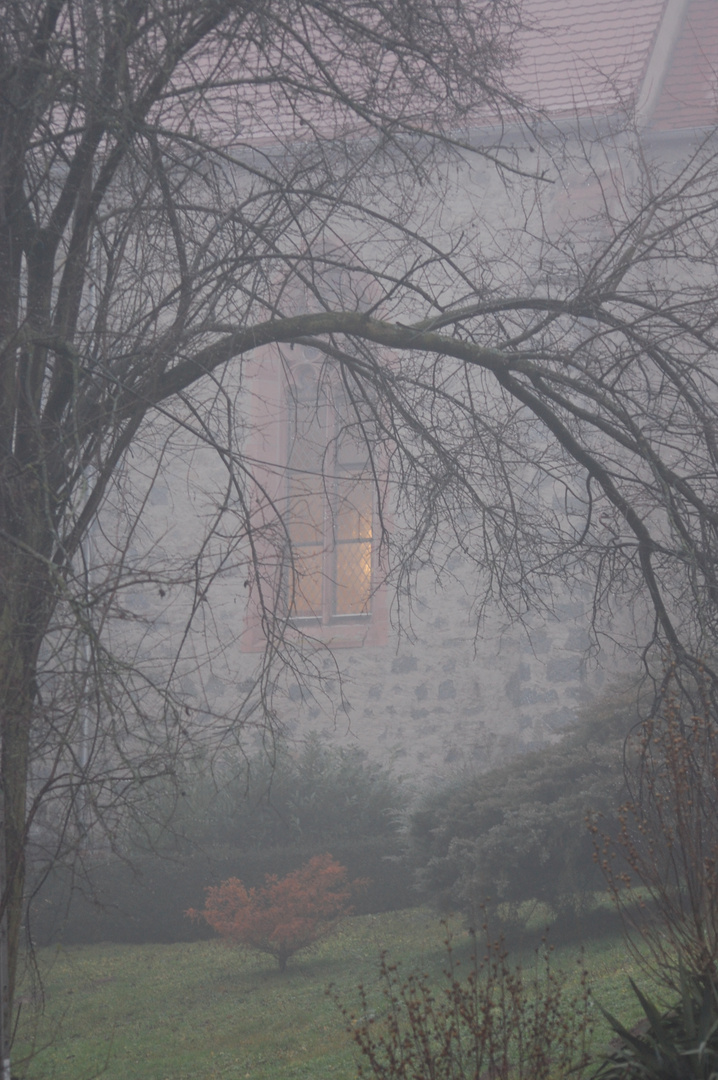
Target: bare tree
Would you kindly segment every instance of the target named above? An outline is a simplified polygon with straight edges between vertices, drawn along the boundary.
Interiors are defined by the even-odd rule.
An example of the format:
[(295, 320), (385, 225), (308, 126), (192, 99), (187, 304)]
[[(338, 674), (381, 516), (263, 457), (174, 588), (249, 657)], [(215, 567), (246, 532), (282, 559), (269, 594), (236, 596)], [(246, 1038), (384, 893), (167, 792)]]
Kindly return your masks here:
[[(418, 184), (431, 181), (442, 132), (474, 109), (489, 108), (495, 116), (514, 103), (501, 82), (518, 16), (510, 1), (473, 8), (430, 1), (346, 4), (220, 1), (193, 3), (8, 0), (0, 33), (0, 336), (2, 355), (0, 522), (0, 689), (7, 873), (2, 902), (9, 922), (9, 996), (14, 986), (29, 828), (50, 794), (82, 819), (100, 809), (108, 815), (127, 788), (168, 768), (167, 747), (176, 752), (188, 737), (181, 707), (153, 678), (117, 661), (102, 639), (109, 611), (120, 606), (119, 584), (132, 565), (132, 522), (121, 539), (104, 536), (100, 546), (111, 570), (88, 576), (83, 540), (110, 490), (121, 506), (123, 460), (153, 424), (154, 449), (164, 418), (181, 423), (222, 453), (229, 466), (229, 485), (241, 507), (248, 501), (247, 468), (210, 423), (211, 407), (225, 402), (221, 368), (263, 342), (288, 341), (322, 328), (322, 315), (286, 318), (298, 284), (316, 294), (323, 273), (312, 253), (316, 240), (349, 224), (378, 231), (382, 219), (367, 210), (387, 179), (403, 174)], [(198, 603), (202, 589), (199, 557), (188, 561)], [(105, 714), (102, 728), (86, 723), (91, 707)], [(105, 804), (88, 781), (103, 773)], [(31, 759), (40, 762), (31, 793), (27, 790)], [(207, 387), (191, 399), (195, 383)]]
[[(179, 572), (191, 588), (188, 622), (201, 612), (207, 584), (224, 559), (244, 562), (268, 641), (259, 684), (269, 720), (274, 673), (297, 659), (291, 604), (282, 602), (275, 572), (296, 554), (282, 510), (235, 439), (234, 400), (242, 385), (242, 360), (264, 345), (320, 349), (319, 385), (341, 394), (348, 425), (365, 445), (380, 518), (391, 503), (394, 526), (382, 533), (388, 576), (405, 592), (418, 565), (458, 549), (477, 566), (477, 603), (501, 602), (517, 618), (550, 599), (552, 585), (593, 582), (596, 634), (613, 599), (647, 598), (654, 618), (643, 647), (668, 642), (679, 661), (711, 650), (716, 606), (715, 281), (716, 169), (710, 140), (679, 164), (663, 170), (625, 131), (574, 150), (595, 181), (598, 202), (580, 228), (561, 210), (561, 178), (579, 167), (548, 141), (537, 155), (477, 143), (472, 118), (517, 122), (520, 106), (504, 84), (519, 16), (512, 3), (447, 4), (440, 0), (346, 3), (213, 0), (185, 3), (8, 2), (0, 33), (0, 333), (3, 379), (0, 475), (0, 687), (11, 993), (16, 965), (29, 828), (52, 798), (83, 821), (96, 814), (109, 821), (128, 790), (166, 770), (194, 738), (183, 703), (163, 674), (119, 660), (106, 635), (112, 615), (135, 617), (121, 602), (127, 577), (165, 588), (160, 563), (138, 562), (133, 546), (143, 505), (140, 484), (126, 501), (123, 482), (130, 452), (147, 445), (162, 470), (161, 443), (175, 426), (220, 456), (227, 487), (206, 537)], [(478, 155), (482, 185), (495, 169), (503, 201), (500, 225), (477, 214), (462, 180)], [(125, 529), (98, 539), (103, 569), (87, 576), (87, 532), (109, 499)], [(445, 207), (464, 199), (451, 219)]]

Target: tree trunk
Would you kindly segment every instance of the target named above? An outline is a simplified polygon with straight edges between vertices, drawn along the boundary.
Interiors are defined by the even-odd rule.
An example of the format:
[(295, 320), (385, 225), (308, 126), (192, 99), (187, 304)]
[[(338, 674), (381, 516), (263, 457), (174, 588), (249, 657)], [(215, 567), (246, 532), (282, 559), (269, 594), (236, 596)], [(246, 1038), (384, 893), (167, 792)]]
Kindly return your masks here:
[(11, 1005), (14, 991), (23, 912), (23, 898), (25, 879), (25, 856), (27, 821), (27, 792), (30, 740), (32, 728), (35, 690), (35, 671), (38, 642), (42, 640), (42, 633), (34, 640), (27, 623), (21, 626), (13, 615), (11, 604), (5, 603), (0, 611), (0, 731), (2, 738), (2, 753), (0, 757), (0, 780), (4, 797), (6, 866), (4, 872), (2, 903), (7, 914), (9, 996)]
[(6, 485), (0, 493), (0, 517), (6, 535), (14, 539), (0, 542), (0, 737), (2, 741), (0, 757), (0, 792), (4, 800), (5, 826), (5, 867), (0, 869), (3, 877), (1, 903), (7, 917), (9, 1009), (12, 1008), (23, 917), (23, 898), (25, 882), (25, 852), (27, 837), (27, 801), (31, 738), (35, 718), (37, 662), (53, 604), (52, 593), (57, 591), (50, 562), (52, 532), (43, 500), (33, 497), (40, 487), (32, 481), (28, 484)]
[(284, 973), (286, 970), (289, 954), (285, 944), (280, 945), (278, 956), (279, 969), (280, 973)]
[(6, 861), (3, 899), (7, 918), (8, 983), (9, 993), (8, 1008), (11, 1014), (14, 994), (23, 915), (23, 903), (25, 874), (26, 803), (30, 730), (31, 726), (30, 709), (25, 705), (20, 705), (11, 713), (7, 709), (2, 717), (3, 731), (3, 746), (1, 772), (5, 803), (5, 843)]

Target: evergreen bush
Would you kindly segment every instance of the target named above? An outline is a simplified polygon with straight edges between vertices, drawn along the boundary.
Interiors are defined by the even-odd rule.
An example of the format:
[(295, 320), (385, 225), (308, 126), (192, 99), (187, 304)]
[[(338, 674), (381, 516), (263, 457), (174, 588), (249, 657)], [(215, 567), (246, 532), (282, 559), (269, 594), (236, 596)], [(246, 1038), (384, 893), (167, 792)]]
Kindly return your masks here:
[(442, 910), (464, 910), (473, 920), (479, 907), (487, 903), (514, 914), (529, 901), (542, 901), (558, 917), (584, 907), (605, 884), (594, 857), (594, 846), (587, 825), (587, 815), (600, 813), (610, 821), (624, 797), (623, 753), (625, 737), (633, 716), (629, 708), (596, 708), (559, 742), (525, 754), (487, 772), (462, 774), (421, 798), (409, 819), (409, 856), (421, 894), (437, 903)]
[(185, 919), (183, 911), (202, 906), (205, 888), (238, 876), (248, 887), (259, 887), (269, 873), (285, 877), (313, 857), (328, 852), (346, 868), (350, 878), (369, 879), (365, 890), (358, 894), (353, 907), (358, 914), (408, 907), (418, 899), (403, 857), (400, 818), (408, 798), (404, 783), (386, 766), (373, 763), (360, 750), (327, 748), (314, 735), (294, 754), (288, 746), (280, 746), (273, 760), (261, 752), (245, 761), (227, 760), (217, 763), (213, 774), (200, 762), (170, 789), (159, 785), (149, 800), (142, 830), (130, 830), (115, 844), (115, 851), (85, 856), (81, 865), (54, 867), (30, 905), (29, 929), (35, 943), (44, 945), (60, 939), (68, 943), (186, 941), (208, 936), (208, 928)]

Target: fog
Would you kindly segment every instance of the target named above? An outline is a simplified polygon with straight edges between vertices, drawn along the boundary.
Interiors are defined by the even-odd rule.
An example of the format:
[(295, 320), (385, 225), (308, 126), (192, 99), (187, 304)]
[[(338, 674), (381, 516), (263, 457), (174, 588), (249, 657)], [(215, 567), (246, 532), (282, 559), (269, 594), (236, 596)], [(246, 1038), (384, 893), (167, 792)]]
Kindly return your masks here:
[[(470, 951), (468, 929), (489, 920), (524, 945), (546, 924), (563, 944), (602, 925), (607, 894), (624, 920), (635, 879), (662, 928), (646, 947), (667, 987), (676, 989), (669, 946), (702, 978), (718, 958), (713, 846), (717, 487), (715, 62), (718, 14), (698, 0), (491, 3), (283, 4), (49, 4), (8, 5), (0, 52), (0, 364), (0, 708), (2, 819), (0, 934), (0, 1080), (10, 1080), (10, 1042), (26, 1076), (68, 1075), (76, 1036), (79, 1074), (150, 1075), (140, 1025), (177, 1034), (167, 1075), (293, 1077), (316, 1069), (300, 1030), (282, 1043), (280, 979), (342, 980), (329, 1016), (316, 1005), (298, 1027), (331, 1033), (345, 1057), (316, 1076), (352, 1076), (347, 1039), (370, 1060), (373, 1044), (341, 995), (374, 976), (378, 955), (393, 943), (407, 961), (438, 971), (442, 916)], [(256, 1004), (271, 986), (257, 1057), (241, 1057), (255, 1035), (230, 1033), (218, 995)], [(137, 967), (137, 1002), (101, 1006), (94, 1035), (65, 1033), (91, 1017), (95, 992), (128, 963)], [(207, 986), (221, 1050), (181, 1052)], [(153, 1023), (170, 957), (194, 988)], [(116, 1054), (107, 1027), (138, 1028)], [(376, 1016), (365, 988), (361, 1016)]]

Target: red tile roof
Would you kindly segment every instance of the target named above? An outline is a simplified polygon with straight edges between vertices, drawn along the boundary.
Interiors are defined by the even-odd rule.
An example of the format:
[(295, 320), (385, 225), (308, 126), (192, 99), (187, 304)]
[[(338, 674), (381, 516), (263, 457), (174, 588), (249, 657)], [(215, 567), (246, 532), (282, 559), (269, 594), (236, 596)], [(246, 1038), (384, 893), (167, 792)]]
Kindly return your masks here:
[(667, 0), (525, 0), (523, 8), (527, 21), (536, 28), (525, 34), (518, 71), (509, 81), (527, 100), (557, 117), (565, 116), (610, 114), (625, 106), (631, 107), (638, 98)]
[[(717, 123), (718, 0), (522, 0), (526, 27), (513, 42), (519, 61), (506, 77), (509, 88), (556, 119), (579, 116), (607, 116), (641, 105), (643, 121), (660, 130)], [(313, 138), (315, 134), (330, 135), (360, 127), (357, 116), (329, 95), (318, 105), (319, 97), (304, 93), (300, 79), (291, 91), (266, 85), (262, 59), (248, 47), (245, 62), (246, 83), (238, 87), (228, 70), (225, 95), (212, 94), (199, 108), (193, 118), (201, 130), (230, 129), (235, 136), (254, 145)], [(384, 82), (383, 93), (391, 96), (393, 73), (379, 51), (367, 56), (363, 65), (345, 60), (340, 41), (322, 38), (321, 58), (340, 88), (346, 87), (360, 98), (367, 87)], [(206, 75), (214, 60), (203, 57), (196, 61), (195, 77)], [(478, 116), (475, 123), (492, 120)], [(426, 105), (431, 104), (428, 84)], [(293, 58), (298, 68), (304, 60)]]

